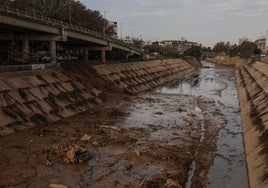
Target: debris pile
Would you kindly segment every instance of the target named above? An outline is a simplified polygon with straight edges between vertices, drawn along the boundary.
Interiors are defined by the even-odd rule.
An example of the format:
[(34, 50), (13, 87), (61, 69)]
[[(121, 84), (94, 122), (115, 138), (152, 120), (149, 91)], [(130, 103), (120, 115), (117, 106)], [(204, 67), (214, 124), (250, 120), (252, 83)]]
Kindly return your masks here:
[(76, 144), (71, 144), (63, 142), (63, 143), (54, 144), (53, 147), (55, 154), (65, 162), (69, 164), (69, 163), (74, 164), (81, 163), (79, 164), (84, 163), (89, 160), (89, 154), (87, 150), (88, 149), (83, 146), (80, 146)]

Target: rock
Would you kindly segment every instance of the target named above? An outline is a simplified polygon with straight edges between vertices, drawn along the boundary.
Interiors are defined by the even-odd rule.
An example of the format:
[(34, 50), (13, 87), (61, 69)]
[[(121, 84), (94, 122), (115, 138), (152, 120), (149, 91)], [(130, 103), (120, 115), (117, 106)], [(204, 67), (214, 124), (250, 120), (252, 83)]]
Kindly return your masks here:
[(159, 115), (163, 115), (165, 113), (161, 112), (156, 112), (155, 114)]
[(111, 129), (117, 131), (122, 132), (122, 128), (118, 127), (120, 126), (110, 125), (101, 125), (100, 128)]
[(82, 138), (79, 140), (88, 142), (91, 138), (92, 137), (87, 134), (84, 134)]
[(136, 149), (134, 151), (137, 156), (139, 157), (141, 154), (140, 150)]
[(67, 186), (59, 184), (51, 184), (50, 183), (49, 188), (69, 188)]
[(118, 180), (114, 179), (112, 181), (113, 186), (115, 186), (119, 183)]
[(101, 145), (97, 142), (93, 142), (92, 145), (93, 147), (97, 147)]
[(125, 165), (125, 169), (127, 170), (131, 170), (133, 167), (133, 165), (129, 163), (130, 164)]
[(165, 186), (168, 188), (182, 188), (182, 186), (176, 181), (172, 179), (167, 179)]
[(166, 169), (163, 168), (159, 171), (162, 172), (166, 172)]
[(181, 113), (182, 112), (186, 112), (186, 110), (180, 108), (176, 110), (177, 112)]

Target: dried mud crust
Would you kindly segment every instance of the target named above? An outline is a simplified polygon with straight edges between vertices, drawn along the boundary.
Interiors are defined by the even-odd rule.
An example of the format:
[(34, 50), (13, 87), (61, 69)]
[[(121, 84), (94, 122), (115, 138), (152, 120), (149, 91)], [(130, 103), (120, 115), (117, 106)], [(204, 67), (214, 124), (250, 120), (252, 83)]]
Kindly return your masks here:
[[(186, 182), (190, 164), (193, 160), (198, 149), (197, 159), (197, 169), (193, 179), (192, 187), (198, 187), (205, 181), (207, 172), (215, 149), (215, 138), (219, 127), (222, 123), (222, 116), (214, 107), (214, 102), (191, 96), (177, 96), (157, 94), (145, 94), (135, 97), (111, 96), (109, 101), (88, 112), (45, 126), (36, 126), (31, 129), (1, 138), (0, 159), (0, 187), (46, 187), (50, 184), (61, 184), (70, 187), (183, 187)], [(206, 130), (204, 144), (198, 147), (201, 134), (200, 132), (201, 120), (194, 108), (197, 104), (204, 112)], [(65, 156), (73, 147), (79, 150), (74, 155), (74, 160), (69, 163), (64, 162)], [(63, 148), (63, 157), (55, 149), (55, 145)], [(88, 135), (87, 140), (81, 140), (84, 135)]]

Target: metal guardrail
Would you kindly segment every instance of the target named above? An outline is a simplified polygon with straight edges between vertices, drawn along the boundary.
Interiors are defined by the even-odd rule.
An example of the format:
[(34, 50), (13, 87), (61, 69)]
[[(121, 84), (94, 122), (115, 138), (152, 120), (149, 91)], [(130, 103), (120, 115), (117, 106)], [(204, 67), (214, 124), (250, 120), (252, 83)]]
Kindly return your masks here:
[(143, 51), (142, 50), (133, 46), (123, 42), (120, 40), (112, 38), (102, 33), (83, 27), (76, 25), (69, 24), (69, 23), (58, 20), (51, 18), (38, 15), (33, 12), (34, 13), (31, 13), (17, 9), (12, 8), (8, 6), (0, 6), (0, 13), (10, 14), (11, 15), (21, 18), (31, 19), (33, 21), (37, 21), (41, 23), (50, 25), (56, 27), (61, 28), (65, 28), (66, 30), (70, 30), (83, 33), (84, 34), (93, 36), (97, 38), (106, 40), (120, 45), (137, 51), (141, 53)]

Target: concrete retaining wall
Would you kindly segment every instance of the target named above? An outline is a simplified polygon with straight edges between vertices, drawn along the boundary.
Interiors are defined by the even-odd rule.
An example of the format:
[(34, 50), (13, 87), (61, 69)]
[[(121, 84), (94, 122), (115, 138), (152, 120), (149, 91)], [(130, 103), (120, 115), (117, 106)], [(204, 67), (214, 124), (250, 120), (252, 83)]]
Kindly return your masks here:
[(213, 61), (220, 64), (231, 65), (235, 66), (237, 68), (235, 72), (236, 76), (240, 104), (242, 125), (243, 129), (244, 140), (249, 179), (250, 187), (254, 188), (256, 187), (260, 188), (268, 186), (268, 139), (268, 64), (264, 62), (259, 61), (253, 62), (249, 59), (247, 60), (236, 57), (232, 58), (224, 56), (216, 57)]
[(121, 90), (131, 93), (136, 93), (148, 90), (171, 82), (178, 79), (184, 75), (200, 67), (199, 63), (196, 59), (192, 58), (185, 58), (183, 59), (159, 60), (152, 61), (146, 62), (130, 63), (122, 64), (98, 65), (93, 67), (97, 72), (99, 74), (108, 81), (115, 83)]
[(0, 78), (0, 136), (12, 133), (15, 131), (22, 130), (37, 124), (47, 124), (76, 114), (90, 109), (93, 105), (101, 103), (104, 96), (116, 88), (118, 92), (125, 91), (131, 93), (136, 93), (150, 89), (178, 79), (183, 75), (196, 69), (200, 64), (193, 58), (187, 58), (185, 59), (167, 60), (120, 64), (99, 65), (92, 68), (89, 63), (83, 62), (74, 63), (70, 62), (62, 65), (62, 67), (45, 70), (22, 71), (1, 73)]
[(245, 144), (246, 156), (248, 166), (248, 170), (250, 182), (250, 187), (268, 187), (267, 181), (268, 167), (267, 152), (268, 134), (268, 64), (261, 62), (256, 62), (254, 63), (245, 65), (240, 68), (236, 70), (236, 74), (239, 93), (241, 113), (243, 128)]
[(215, 56), (215, 57), (208, 60), (212, 60), (210, 61), (214, 62), (220, 65), (225, 65), (230, 66), (230, 65), (235, 67), (238, 68), (247, 64), (251, 62), (251, 59), (241, 59), (238, 57), (222, 56)]
[(12, 133), (15, 131), (25, 129), (37, 123), (42, 124), (46, 124), (78, 113), (84, 111), (93, 104), (102, 102), (99, 97), (101, 92), (95, 88), (87, 89), (80, 83), (63, 74), (58, 71), (50, 70), (44, 70), (40, 71), (28, 71), (4, 73), (0, 74), (0, 135), (4, 135)]

